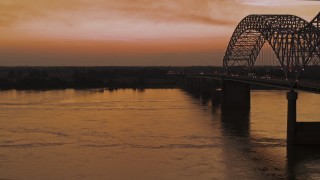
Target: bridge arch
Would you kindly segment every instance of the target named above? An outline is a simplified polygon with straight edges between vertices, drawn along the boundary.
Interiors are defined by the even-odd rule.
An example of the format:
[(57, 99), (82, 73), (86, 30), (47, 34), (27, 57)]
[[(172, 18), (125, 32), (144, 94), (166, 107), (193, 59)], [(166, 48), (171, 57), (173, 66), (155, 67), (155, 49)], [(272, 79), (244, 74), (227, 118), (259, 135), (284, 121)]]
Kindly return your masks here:
[(230, 40), (223, 61), (223, 66), (227, 69), (231, 67), (240, 67), (249, 70), (253, 67), (260, 52), (265, 43), (268, 43), (271, 47), (286, 77), (286, 78), (291, 77), (298, 79), (305, 66), (311, 63), (312, 65), (319, 64), (320, 24), (320, 12), (310, 23), (299, 17), (292, 15), (250, 15), (244, 18), (237, 26)]

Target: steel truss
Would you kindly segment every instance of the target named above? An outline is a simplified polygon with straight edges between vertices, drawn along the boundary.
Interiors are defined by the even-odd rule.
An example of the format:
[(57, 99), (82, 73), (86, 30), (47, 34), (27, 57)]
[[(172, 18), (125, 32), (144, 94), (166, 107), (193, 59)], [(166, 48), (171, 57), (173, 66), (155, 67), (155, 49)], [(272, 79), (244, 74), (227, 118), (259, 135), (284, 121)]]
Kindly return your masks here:
[(290, 79), (289, 84), (294, 86), (299, 78), (302, 72), (308, 66), (320, 65), (320, 11), (317, 16), (310, 22), (308, 22), (301, 18), (293, 15), (250, 15), (244, 18), (237, 26), (231, 38), (224, 57), (223, 62), (224, 68), (240, 67), (249, 70), (253, 68), (260, 51), (265, 43), (269, 43), (273, 50), (284, 74), (286, 79)]

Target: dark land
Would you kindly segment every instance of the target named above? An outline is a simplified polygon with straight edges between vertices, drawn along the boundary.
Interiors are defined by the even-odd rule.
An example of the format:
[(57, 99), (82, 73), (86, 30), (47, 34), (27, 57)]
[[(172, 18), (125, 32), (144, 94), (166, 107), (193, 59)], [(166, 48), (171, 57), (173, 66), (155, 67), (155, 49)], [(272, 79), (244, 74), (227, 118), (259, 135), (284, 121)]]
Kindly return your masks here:
[(0, 89), (20, 89), (24, 90), (33, 89), (55, 89), (78, 88), (115, 88), (113, 89), (122, 88), (168, 88), (175, 87), (178, 85), (172, 76), (174, 75), (181, 74), (207, 73), (215, 71), (222, 71), (222, 68), (216, 67), (0, 67)]
[[(171, 88), (178, 87), (179, 83), (177, 80), (187, 74), (195, 74), (199, 75), (204, 74), (208, 75), (219, 74), (224, 74), (224, 70), (222, 67), (204, 66), (193, 66), (189, 67), (0, 67), (0, 89), (23, 89), (21, 90), (38, 89), (42, 90), (49, 89), (86, 88), (107, 88), (111, 89), (124, 88)], [(269, 73), (273, 77), (283, 77), (283, 72), (277, 67), (258, 67), (252, 71), (259, 77)], [(320, 80), (320, 67), (309, 67), (307, 71), (303, 72), (301, 79)], [(236, 74), (237, 70), (230, 70), (229, 73)], [(243, 75), (247, 74), (238, 74)]]

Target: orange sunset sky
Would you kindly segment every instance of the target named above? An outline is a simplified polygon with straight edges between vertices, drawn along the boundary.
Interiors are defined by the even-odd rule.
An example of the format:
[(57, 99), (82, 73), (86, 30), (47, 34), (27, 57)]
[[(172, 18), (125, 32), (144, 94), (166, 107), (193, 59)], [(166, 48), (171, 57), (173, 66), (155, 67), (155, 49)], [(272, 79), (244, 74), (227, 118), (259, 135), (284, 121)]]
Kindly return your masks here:
[(320, 11), (320, 1), (280, 0), (172, 0), (0, 0), (0, 66), (87, 66), (126, 65), (130, 66), (153, 65), (221, 65), (226, 47), (234, 29), (242, 18), (250, 14), (293, 14), (301, 17), (309, 21)]

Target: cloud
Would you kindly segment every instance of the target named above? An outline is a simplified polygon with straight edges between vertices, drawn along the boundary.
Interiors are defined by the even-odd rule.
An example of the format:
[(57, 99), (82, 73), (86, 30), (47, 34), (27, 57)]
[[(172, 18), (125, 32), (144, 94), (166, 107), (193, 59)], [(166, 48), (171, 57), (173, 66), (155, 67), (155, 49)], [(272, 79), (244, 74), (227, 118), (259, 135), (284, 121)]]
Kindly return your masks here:
[[(239, 21), (248, 14), (255, 13), (291, 13), (300, 8), (298, 12), (302, 12), (308, 16), (314, 16), (314, 10), (317, 7), (310, 7), (311, 10), (307, 12), (301, 7), (282, 8), (271, 6), (276, 4), (289, 2), (289, 0), (282, 1), (270, 0), (255, 1), (253, 0), (149, 0), (43, 0), (0, 0), (0, 37), (7, 37), (11, 36), (16, 38), (29, 35), (39, 37), (64, 38), (101, 39), (119, 39), (164, 38), (207, 36), (213, 37), (228, 33), (233, 30)], [(303, 2), (294, 0), (291, 2)]]
[(93, 39), (97, 40), (124, 39), (176, 38), (202, 36), (219, 36), (223, 27), (233, 27), (236, 22), (231, 16), (230, 10), (226, 10), (229, 5), (233, 1), (207, 0), (161, 0), (157, 1), (153, 0), (81, 0), (20, 0), (0, 0), (0, 36), (19, 38), (20, 36), (45, 37), (61, 39)]
[(39, 18), (46, 18), (53, 19), (62, 18), (61, 15), (66, 13), (70, 16), (74, 12), (81, 12), (84, 16), (88, 13), (94, 13), (108, 19), (108, 18), (116, 16), (121, 16), (124, 18), (133, 18), (166, 22), (172, 23), (181, 22), (190, 22), (204, 24), (228, 25), (232, 22), (224, 17), (216, 17), (211, 12), (210, 4), (217, 4), (217, 6), (223, 2), (208, 0), (199, 1), (193, 0), (164, 0), (160, 1), (148, 0), (112, 0), (108, 1), (96, 0), (70, 0), (66, 1), (62, 0), (27, 0), (29, 1), (21, 0), (0, 0), (0, 26), (6, 26), (23, 21), (36, 20)]

